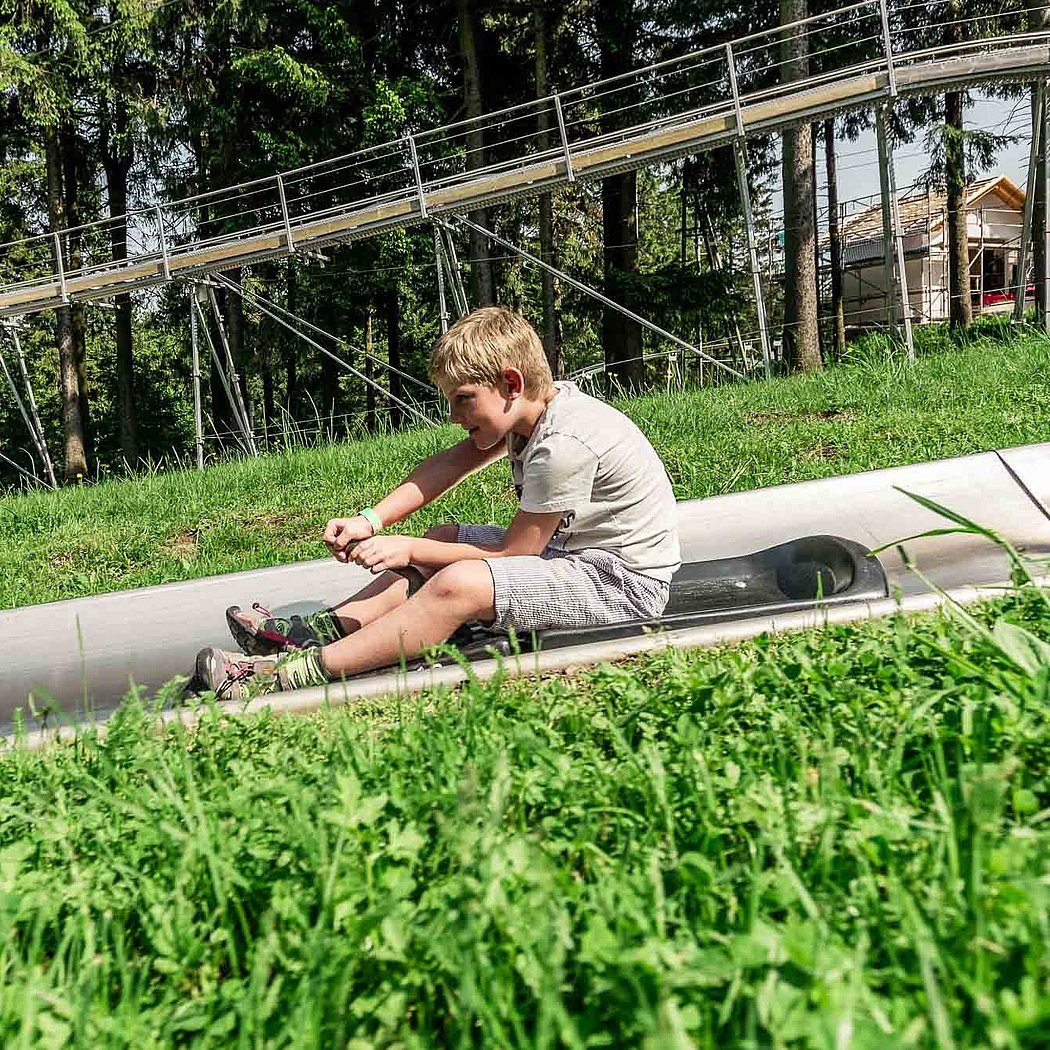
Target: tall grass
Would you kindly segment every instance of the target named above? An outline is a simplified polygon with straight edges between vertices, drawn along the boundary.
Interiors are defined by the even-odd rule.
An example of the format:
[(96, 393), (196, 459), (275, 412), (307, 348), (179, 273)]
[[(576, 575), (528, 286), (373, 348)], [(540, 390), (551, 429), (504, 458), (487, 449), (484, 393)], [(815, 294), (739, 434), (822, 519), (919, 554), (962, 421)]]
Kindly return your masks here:
[[(91, 736), (41, 754), (12, 752), (0, 764), (0, 1038), (5, 1046), (162, 1047), (625, 1046), (730, 1048), (1043, 1047), (1050, 1020), (1050, 666), (1025, 670), (984, 638), (964, 636), (950, 618), (883, 622), (756, 642), (711, 654), (666, 652), (568, 679), (482, 683), (406, 704), (323, 713), (311, 719), (227, 718), (207, 710), (198, 728), (155, 731), (142, 704), (127, 705), (102, 741)], [(1050, 638), (1047, 603), (1027, 588), (978, 614)]]

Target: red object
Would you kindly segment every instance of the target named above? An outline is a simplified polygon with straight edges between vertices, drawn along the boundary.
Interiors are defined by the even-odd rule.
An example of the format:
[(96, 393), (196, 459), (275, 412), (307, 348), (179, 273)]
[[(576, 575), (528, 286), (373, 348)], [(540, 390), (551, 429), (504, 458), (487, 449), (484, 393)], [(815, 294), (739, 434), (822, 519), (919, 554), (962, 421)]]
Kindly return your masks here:
[[(985, 293), (982, 298), (982, 305), (987, 306), (993, 305), (1005, 302), (1013, 302), (1015, 298), (1014, 290)], [(1035, 291), (1034, 285), (1028, 284), (1025, 293), (1026, 298), (1034, 297)]]

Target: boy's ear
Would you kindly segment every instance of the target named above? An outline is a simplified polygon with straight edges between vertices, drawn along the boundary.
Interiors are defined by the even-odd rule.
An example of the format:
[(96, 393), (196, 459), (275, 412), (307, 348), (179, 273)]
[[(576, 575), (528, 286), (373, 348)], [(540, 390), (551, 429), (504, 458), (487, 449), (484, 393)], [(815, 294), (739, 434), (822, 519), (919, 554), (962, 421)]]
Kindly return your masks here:
[(523, 375), (520, 370), (513, 368), (507, 368), (503, 370), (502, 376), (505, 386), (507, 399), (513, 400), (523, 395), (524, 391), (525, 383)]

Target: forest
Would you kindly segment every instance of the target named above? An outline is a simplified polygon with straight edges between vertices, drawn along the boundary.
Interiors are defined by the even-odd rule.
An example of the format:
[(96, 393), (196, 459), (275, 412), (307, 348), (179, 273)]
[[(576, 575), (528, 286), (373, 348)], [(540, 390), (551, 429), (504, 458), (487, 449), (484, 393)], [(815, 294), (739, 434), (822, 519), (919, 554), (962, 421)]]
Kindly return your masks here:
[[(835, 7), (801, 0), (726, 6), (705, 0), (346, 0), (0, 0), (0, 286), (24, 280), (27, 262), (19, 247), (25, 238), (58, 233), (58, 263), (75, 272), (88, 248), (80, 227), (103, 219), (112, 260), (127, 259), (136, 231), (124, 216), (162, 202), (243, 184), (586, 84), (772, 28), (787, 26), (772, 79), (802, 79), (821, 68), (798, 23)], [(206, 458), (237, 452), (245, 421), (260, 447), (278, 447), (395, 429), (442, 410), (425, 384), (428, 353), (441, 325), (434, 229), (422, 224), (224, 272), (209, 287), (234, 367), (234, 390), (203, 354)], [(756, 331), (756, 309), (732, 145), (473, 211), (470, 219), (711, 353), (746, 362)], [(0, 484), (16, 488), (42, 472), (25, 425), (34, 408), (54, 457), (58, 483), (193, 463), (194, 448), (190, 331), (204, 317), (187, 282), (174, 281), (139, 293), (68, 305), (4, 323), (0, 344), (7, 373), (30, 380), (35, 407), (0, 386)], [(835, 142), (874, 124), (874, 110), (834, 115), (786, 132), (749, 138), (746, 163), (758, 240), (772, 247), (765, 261), (765, 298), (779, 369), (812, 371), (841, 356), (847, 343), (837, 296)], [(556, 375), (603, 372), (604, 393), (721, 381), (717, 372), (668, 350), (658, 336), (473, 230), (458, 237), (466, 306), (498, 302), (524, 311), (538, 328)], [(894, 141), (925, 140), (930, 148), (929, 180), (947, 188), (953, 265), (952, 325), (962, 331), (970, 324), (963, 187), (991, 164), (1003, 138), (963, 128), (965, 91), (899, 100), (889, 113)], [(1045, 9), (940, 0), (891, 6), (893, 28), (912, 48), (1044, 24)], [(467, 130), (467, 154), (480, 166), (495, 146)], [(605, 130), (620, 119), (595, 92), (595, 123)], [(281, 316), (302, 319), (316, 335), (307, 343), (280, 322)], [(1045, 224), (1045, 178), (1038, 178), (1035, 222)], [(1041, 237), (1034, 240), (1036, 285), (1046, 265)], [(869, 46), (846, 33), (837, 50)], [(1029, 89), (1014, 83), (995, 90), (1017, 95)], [(827, 197), (816, 199), (818, 163)], [(773, 199), (783, 185), (783, 216)]]

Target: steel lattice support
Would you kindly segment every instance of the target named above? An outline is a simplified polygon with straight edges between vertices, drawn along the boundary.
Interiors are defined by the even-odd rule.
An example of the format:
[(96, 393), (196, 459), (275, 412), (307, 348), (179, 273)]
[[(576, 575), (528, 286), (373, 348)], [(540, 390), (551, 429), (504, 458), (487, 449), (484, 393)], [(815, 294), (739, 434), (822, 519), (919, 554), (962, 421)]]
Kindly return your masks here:
[(1047, 103), (1045, 86), (1044, 82), (1042, 113), (1041, 154), (1044, 175), (1043, 196), (1044, 204), (1043, 213), (1044, 227), (1038, 234), (1043, 238), (1044, 246), (1043, 254), (1044, 264), (1044, 284), (1042, 301), (1043, 305), (1041, 320), (1044, 331), (1050, 332), (1050, 147), (1050, 107)]
[(1037, 171), (1041, 148), (1045, 103), (1045, 82), (1039, 81), (1033, 85), (1033, 112), (1032, 129), (1026, 182), (1022, 232), (1020, 240), (1015, 298), (1012, 318), (1015, 323), (1023, 322), (1027, 284), (1028, 257), (1031, 245)]
[(876, 108), (876, 124), (882, 206), (885, 275), (887, 286), (887, 311), (889, 328), (905, 341), (909, 361), (914, 361), (914, 347), (902, 232), (900, 219), (892, 148), (889, 140), (888, 123), (888, 105)]
[(204, 447), (203, 436), (201, 374), (198, 332), (199, 297), (205, 290), (194, 283), (190, 288), (190, 332), (192, 361), (191, 374), (193, 389), (196, 461), (198, 469), (204, 469)]
[(43, 429), (40, 420), (31, 383), (17, 331), (13, 325), (6, 327), (10, 332), (26, 394), (25, 401), (21, 396), (8, 367), (2, 345), (0, 345), (0, 369), (44, 467), (50, 487), (54, 489), (59, 488), (57, 482)]
[(689, 343), (669, 332), (581, 281), (560, 270), (495, 233), (460, 215), (453, 216), (461, 225), (484, 234), (503, 247), (540, 268), (545, 270), (572, 287), (595, 299), (606, 306), (726, 372), (736, 378), (744, 378), (741, 373)]
[(737, 134), (734, 143), (734, 158), (740, 199), (744, 215), (749, 257), (764, 368), (767, 377), (771, 375), (771, 358), (765, 304), (756, 242), (747, 168), (746, 140), (737, 79), (734, 53), (731, 44), (726, 44), (726, 58), (728, 75), (733, 101)]
[(458, 316), (462, 316), (469, 312), (469, 303), (467, 297), (460, 264), (451, 230), (445, 225), (439, 224), (451, 288)]
[[(241, 414), (243, 403), (240, 397), (238, 388), (239, 380), (230, 360), (229, 370), (218, 351), (210, 331), (201, 301), (209, 301), (213, 299), (214, 293), (210, 286), (203, 286), (203, 293), (200, 300), (196, 295), (191, 297), (191, 309), (196, 310), (198, 317), (198, 331), (203, 333), (214, 365), (233, 415), (238, 441), (246, 453), (257, 454), (253, 436), (245, 413)], [(229, 359), (229, 351), (221, 321), (221, 314), (217, 314), (216, 323), (218, 325), (220, 338)]]
[[(342, 341), (289, 312), (278, 307), (261, 296), (249, 292), (240, 285), (221, 274), (214, 274), (214, 279), (228, 291), (240, 296), (287, 330), (291, 332), (383, 396), (408, 412), (425, 425), (432, 426), (433, 422), (413, 404), (394, 395), (365, 373), (361, 371), (305, 333), (304, 328), (314, 331), (342, 344)], [(432, 391), (432, 387), (405, 373), (397, 372), (401, 377)]]
[(443, 255), (440, 230), (434, 225), (433, 230), (438, 298), (439, 302), (439, 317), (441, 334), (447, 332), (449, 325), (449, 317), (445, 293), (445, 262)]

